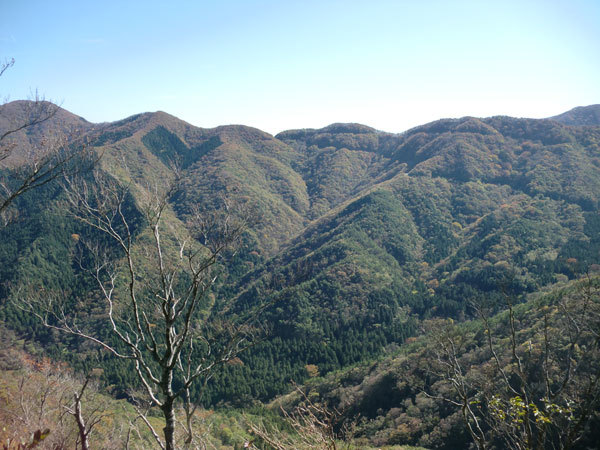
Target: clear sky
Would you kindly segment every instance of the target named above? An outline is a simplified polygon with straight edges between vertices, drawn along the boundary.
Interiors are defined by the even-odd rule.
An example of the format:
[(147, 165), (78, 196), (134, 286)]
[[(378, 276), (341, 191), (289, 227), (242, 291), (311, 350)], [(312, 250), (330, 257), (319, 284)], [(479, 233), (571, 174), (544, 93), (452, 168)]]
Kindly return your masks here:
[(560, 113), (576, 106), (600, 103), (600, 0), (511, 0), (311, 1), (262, 0), (166, 1), (72, 1), (0, 0), (0, 60), (15, 58), (15, 66), (0, 79), (0, 96), (14, 100), (27, 97), (35, 88), (65, 108), (94, 122), (118, 120), (139, 112), (162, 110), (203, 128), (239, 122), (273, 133), (292, 128), (321, 127), (333, 122), (357, 122), (395, 133), (443, 117), (506, 115), (521, 117), (544, 117)]

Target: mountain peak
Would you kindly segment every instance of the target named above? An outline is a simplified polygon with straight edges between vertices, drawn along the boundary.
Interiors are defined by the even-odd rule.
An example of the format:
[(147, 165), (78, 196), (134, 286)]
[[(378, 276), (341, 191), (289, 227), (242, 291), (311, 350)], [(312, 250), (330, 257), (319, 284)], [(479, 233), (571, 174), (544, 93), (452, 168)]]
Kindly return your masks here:
[(326, 134), (369, 134), (378, 133), (377, 129), (358, 123), (334, 123), (319, 129), (310, 128), (298, 129), (292, 129), (280, 132), (275, 137), (278, 139), (295, 139), (312, 136)]
[[(94, 125), (85, 119), (72, 113), (49, 101), (16, 100), (0, 106), (0, 121), (4, 122), (9, 121), (20, 123), (29, 120), (32, 113), (43, 110), (46, 111), (56, 110), (55, 114), (48, 119), (51, 127), (61, 126), (64, 127), (89, 128)], [(5, 122), (0, 125), (6, 125)]]
[[(32, 152), (38, 151), (38, 147), (44, 138), (61, 135), (70, 136), (88, 132), (95, 128), (94, 124), (48, 101), (17, 100), (0, 105), (0, 135), (10, 130), (18, 130), (9, 134), (5, 142), (14, 147), (8, 158), (4, 160), (4, 165), (20, 164), (30, 158)], [(22, 129), (23, 124), (33, 124)]]
[(600, 126), (600, 104), (595, 104), (593, 105), (576, 107), (566, 112), (556, 116), (551, 117), (548, 119), (570, 126)]
[(357, 134), (374, 133), (378, 131), (371, 127), (362, 124), (356, 123), (334, 123), (327, 126), (320, 130), (321, 132), (338, 133), (348, 133)]

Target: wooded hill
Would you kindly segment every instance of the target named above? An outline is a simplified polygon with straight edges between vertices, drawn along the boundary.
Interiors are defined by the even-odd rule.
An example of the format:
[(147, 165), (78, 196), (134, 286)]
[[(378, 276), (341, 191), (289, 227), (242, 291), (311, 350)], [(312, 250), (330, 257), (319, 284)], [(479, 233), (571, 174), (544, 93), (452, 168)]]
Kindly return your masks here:
[[(518, 299), (596, 268), (600, 261), (600, 130), (597, 105), (573, 110), (550, 119), (519, 119), (507, 117), (444, 119), (397, 134), (385, 133), (360, 124), (334, 124), (322, 129), (289, 130), (274, 136), (253, 128), (237, 125), (200, 129), (162, 112), (140, 114), (114, 123), (92, 124), (63, 110), (51, 120), (16, 135), (17, 155), (13, 163), (16, 167), (41, 138), (54, 130), (85, 135), (100, 159), (96, 169), (128, 185), (132, 196), (128, 213), (134, 222), (139, 201), (159, 179), (180, 177), (180, 189), (171, 199), (166, 219), (172, 229), (185, 229), (192, 210), (208, 211), (223, 208), (223, 199), (236, 199), (258, 210), (261, 219), (245, 234), (244, 244), (233, 263), (225, 266), (212, 293), (214, 301), (230, 304), (233, 317), (260, 305), (269, 305), (260, 315), (269, 336), (239, 356), (238, 364), (225, 366), (207, 387), (193, 392), (205, 405), (228, 404), (239, 406), (272, 399), (289, 390), (291, 380), (298, 382), (369, 360), (403, 346), (407, 338), (419, 334), (422, 321), (437, 318), (463, 320), (475, 317), (470, 301), (481, 297), (501, 305), (506, 291)], [(75, 261), (80, 239), (91, 233), (65, 211), (62, 186), (58, 181), (17, 200), (18, 217), (0, 231), (0, 320), (32, 343), (29, 350), (65, 360), (77, 368), (102, 366), (106, 382), (124, 395), (127, 387), (138, 383), (126, 363), (112, 359), (83, 342), (52, 333), (7, 301), (20, 283), (34, 280), (37, 285), (64, 292), (101, 334), (104, 307)], [(24, 102), (4, 104), (2, 121), (17, 120)]]

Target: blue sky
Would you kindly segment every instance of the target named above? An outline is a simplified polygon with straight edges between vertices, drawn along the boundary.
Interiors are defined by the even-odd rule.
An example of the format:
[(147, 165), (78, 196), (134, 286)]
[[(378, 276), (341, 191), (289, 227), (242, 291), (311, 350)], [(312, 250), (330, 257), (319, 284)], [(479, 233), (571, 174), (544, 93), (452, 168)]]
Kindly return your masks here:
[(557, 114), (576, 106), (600, 103), (600, 0), (542, 1), (435, 1), (350, 1), (132, 1), (36, 1), (0, 0), (0, 60), (15, 58), (15, 64), (0, 80), (0, 96), (13, 100), (25, 98), (36, 89), (69, 110), (94, 122), (117, 120), (139, 112), (163, 110), (202, 128), (239, 122), (273, 133), (292, 128), (321, 127), (333, 122), (357, 122), (395, 133), (443, 117), (506, 115), (521, 117), (542, 117)]

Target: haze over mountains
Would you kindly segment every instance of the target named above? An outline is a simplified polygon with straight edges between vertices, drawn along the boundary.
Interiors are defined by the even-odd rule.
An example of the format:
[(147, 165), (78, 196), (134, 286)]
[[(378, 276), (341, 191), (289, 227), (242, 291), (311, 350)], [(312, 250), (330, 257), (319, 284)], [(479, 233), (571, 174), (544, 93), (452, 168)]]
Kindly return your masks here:
[[(234, 303), (236, 313), (271, 298), (277, 300), (264, 313), (264, 322), (270, 325), (270, 338), (240, 356), (241, 365), (227, 366), (203, 394), (205, 403), (266, 401), (287, 390), (291, 379), (300, 382), (310, 377), (306, 366), (315, 366), (322, 375), (389, 352), (417, 333), (421, 319), (436, 317), (462, 319), (472, 317), (468, 298), (500, 298), (505, 287), (519, 297), (576, 277), (573, 260), (584, 270), (600, 261), (600, 104), (575, 109), (548, 119), (519, 119), (508, 117), (442, 119), (395, 135), (358, 124), (333, 124), (321, 129), (288, 130), (274, 136), (247, 126), (231, 125), (208, 129), (197, 128), (164, 112), (144, 113), (111, 123), (93, 124), (62, 109), (54, 118), (15, 137), (21, 159), (40, 137), (58, 129), (88, 135), (93, 148), (102, 155), (98, 169), (130, 185), (133, 196), (142, 196), (156, 180), (172, 177), (176, 162), (182, 181), (181, 191), (173, 198), (167, 219), (172, 227), (186, 227), (186, 218), (193, 209), (209, 210), (222, 207), (222, 198), (239, 198), (254, 205), (262, 217), (246, 236), (245, 245), (234, 265), (225, 268), (214, 296)], [(84, 302), (90, 302), (74, 261), (72, 236), (80, 227), (63, 210), (59, 185), (20, 202), (24, 219), (1, 230), (0, 277), (8, 282), (0, 291), (3, 300), (8, 294), (7, 286), (29, 276), (73, 293)], [(0, 318), (11, 327), (51, 348), (58, 340), (3, 301)], [(136, 382), (122, 364), (105, 364), (105, 379), (116, 386)], [(3, 105), (2, 121), (19, 120), (24, 102)], [(84, 366), (98, 356), (77, 341), (68, 344), (82, 355)]]

